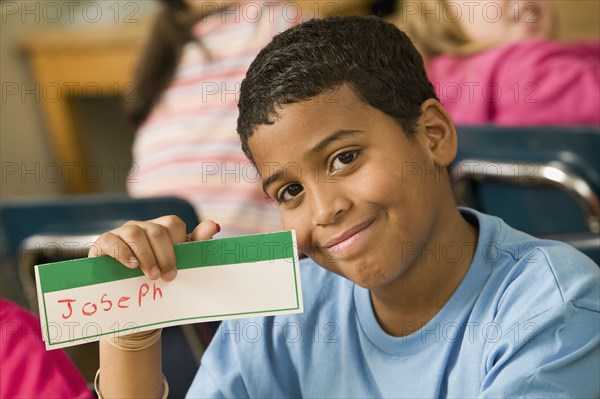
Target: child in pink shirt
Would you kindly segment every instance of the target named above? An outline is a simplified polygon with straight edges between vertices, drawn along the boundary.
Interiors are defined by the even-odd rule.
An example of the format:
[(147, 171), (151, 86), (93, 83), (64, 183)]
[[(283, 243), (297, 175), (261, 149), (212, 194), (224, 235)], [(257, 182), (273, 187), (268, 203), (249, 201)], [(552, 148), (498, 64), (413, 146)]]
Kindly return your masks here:
[(489, 0), (478, 2), (437, 0), (420, 2), (406, 2), (400, 14), (396, 16), (395, 22), (408, 33), (426, 59), (427, 72), (442, 103), (452, 116), (456, 124), (478, 124), (491, 123), (499, 125), (600, 125), (600, 43), (561, 43), (553, 40), (555, 27), (555, 9), (552, 1), (503, 1)]
[(17, 398), (75, 398), (84, 399), (93, 398), (92, 392), (88, 388), (84, 379), (65, 353), (61, 349), (47, 351), (41, 337), (41, 330), (39, 321), (31, 314), (8, 300), (0, 298), (0, 329), (1, 333), (0, 344), (0, 398), (4, 399)]

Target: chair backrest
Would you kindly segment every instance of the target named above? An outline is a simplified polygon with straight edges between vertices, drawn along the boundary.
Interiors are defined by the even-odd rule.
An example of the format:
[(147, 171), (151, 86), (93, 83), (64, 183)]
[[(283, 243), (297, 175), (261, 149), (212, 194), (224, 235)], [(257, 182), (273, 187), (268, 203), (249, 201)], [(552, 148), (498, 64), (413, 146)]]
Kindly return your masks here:
[(515, 228), (537, 236), (555, 238), (577, 236), (577, 243), (586, 242), (598, 247), (600, 227), (600, 128), (595, 126), (537, 127), (501, 127), (486, 125), (482, 126), (458, 126), (458, 153), (451, 170), (454, 188), (459, 204), (473, 207), (486, 213), (498, 216)]
[(598, 221), (600, 214), (600, 170), (599, 165), (600, 127), (554, 127), (512, 128), (488, 126), (458, 127), (458, 152), (452, 172), (456, 180), (456, 185), (465, 184), (470, 185), (466, 195), (461, 195), (460, 199), (486, 212), (500, 216), (516, 228), (538, 235), (544, 235), (586, 231), (599, 232), (600, 228)]
[(129, 220), (146, 220), (170, 214), (174, 214), (180, 217), (191, 230), (197, 224), (199, 219), (194, 209), (187, 201), (177, 197), (133, 198), (122, 195), (90, 195), (88, 196), (73, 196), (54, 199), (4, 203), (0, 205), (0, 225), (3, 230), (3, 249), (10, 248), (18, 248), (22, 241), (31, 236), (39, 234), (52, 234), (75, 235), (100, 233), (111, 229)]

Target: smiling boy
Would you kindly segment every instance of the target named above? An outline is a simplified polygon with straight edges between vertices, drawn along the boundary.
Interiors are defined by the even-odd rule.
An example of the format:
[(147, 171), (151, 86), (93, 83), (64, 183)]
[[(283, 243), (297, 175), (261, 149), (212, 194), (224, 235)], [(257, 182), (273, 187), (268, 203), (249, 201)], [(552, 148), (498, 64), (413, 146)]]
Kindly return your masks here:
[[(243, 149), (259, 170), (266, 195), (278, 204), (285, 229), (295, 229), (299, 246), (308, 257), (301, 265), (305, 310), (303, 314), (224, 322), (204, 357), (188, 397), (599, 397), (600, 270), (591, 260), (563, 243), (539, 240), (512, 229), (497, 218), (455, 206), (447, 170), (456, 153), (457, 135), (450, 116), (437, 100), (416, 50), (401, 31), (377, 18), (348, 17), (313, 20), (278, 35), (254, 60), (241, 87), (238, 127)], [(172, 243), (185, 240), (185, 227), (172, 217), (150, 222), (134, 222), (101, 237), (97, 246), (106, 254), (115, 242), (125, 249), (119, 259), (134, 268), (139, 265), (149, 276), (171, 279), (175, 271)], [(100, 355), (104, 357), (102, 389), (120, 384), (110, 365), (134, 361), (102, 343)], [(195, 229), (192, 239), (207, 239), (216, 232), (214, 222), (208, 220)], [(137, 361), (144, 375), (156, 375), (156, 365)], [(128, 249), (126, 242), (142, 243)], [(149, 271), (155, 266), (161, 270), (157, 275)]]
[[(453, 201), (450, 185), (441, 183), (448, 179), (445, 168), (453, 158), (456, 150), (456, 137), (448, 115), (435, 99), (426, 100), (421, 107), (424, 121), (429, 124), (423, 133), (410, 138), (393, 118), (360, 100), (348, 84), (344, 84), (310, 100), (287, 105), (278, 110), (275, 123), (259, 125), (248, 139), (248, 146), (263, 178), (265, 191), (270, 198), (278, 203), (284, 227), (295, 229), (300, 248), (323, 267), (369, 290), (381, 326), (391, 335), (406, 335), (408, 326), (424, 324), (444, 305), (461, 280), (471, 261), (477, 238), (476, 229), (462, 217)], [(439, 251), (434, 248), (459, 243), (457, 258), (446, 264), (431, 261)], [(407, 174), (407, 165), (428, 169), (426, 177), (416, 173)], [(408, 243), (417, 243), (421, 250), (407, 253)]]

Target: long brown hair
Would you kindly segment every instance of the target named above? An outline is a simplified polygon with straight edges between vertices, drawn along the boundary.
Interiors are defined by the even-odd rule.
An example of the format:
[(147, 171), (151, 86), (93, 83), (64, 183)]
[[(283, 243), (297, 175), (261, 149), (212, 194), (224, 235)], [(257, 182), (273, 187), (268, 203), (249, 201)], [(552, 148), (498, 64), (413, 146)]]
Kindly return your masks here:
[(192, 28), (204, 15), (192, 11), (185, 0), (160, 0), (163, 9), (157, 14), (147, 42), (143, 50), (134, 75), (135, 91), (125, 105), (125, 112), (130, 122), (137, 128), (146, 120), (152, 109), (159, 100), (161, 95), (173, 78), (184, 47), (190, 41), (197, 40), (192, 33)]

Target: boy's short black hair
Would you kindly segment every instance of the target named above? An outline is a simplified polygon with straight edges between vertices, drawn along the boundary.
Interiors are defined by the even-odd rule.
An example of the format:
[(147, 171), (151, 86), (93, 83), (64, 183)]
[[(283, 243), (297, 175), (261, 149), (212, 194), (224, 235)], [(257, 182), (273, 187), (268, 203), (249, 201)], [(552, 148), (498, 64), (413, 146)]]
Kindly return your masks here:
[(394, 118), (410, 138), (414, 134), (421, 104), (429, 98), (437, 98), (432, 85), (426, 75), (422, 58), (407, 36), (395, 26), (377, 17), (362, 17), (352, 16), (310, 20), (275, 36), (271, 42), (260, 52), (252, 63), (242, 84), (238, 106), (239, 110), (237, 129), (241, 139), (243, 152), (253, 161), (248, 145), (248, 139), (259, 125), (274, 123), (277, 116), (276, 107), (306, 100), (347, 83), (360, 99)]

